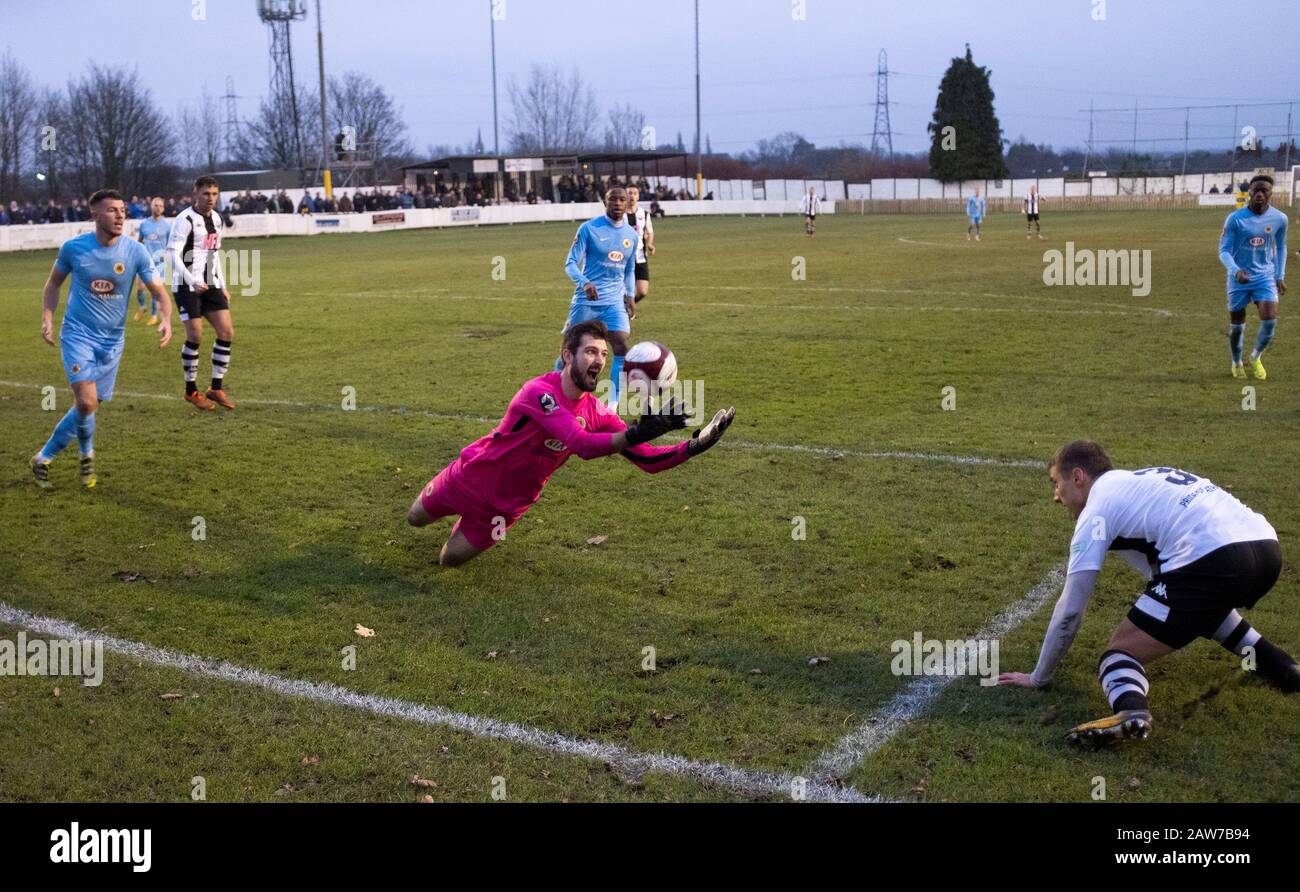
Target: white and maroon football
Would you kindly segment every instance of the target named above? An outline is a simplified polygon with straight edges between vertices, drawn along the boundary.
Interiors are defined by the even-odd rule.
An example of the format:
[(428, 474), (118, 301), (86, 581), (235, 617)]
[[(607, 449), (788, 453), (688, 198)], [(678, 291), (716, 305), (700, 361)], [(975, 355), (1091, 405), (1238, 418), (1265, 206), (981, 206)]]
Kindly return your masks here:
[(625, 356), (623, 367), (629, 389), (643, 389), (650, 393), (670, 388), (677, 379), (677, 366), (674, 354), (666, 346), (656, 342), (645, 341), (633, 345)]

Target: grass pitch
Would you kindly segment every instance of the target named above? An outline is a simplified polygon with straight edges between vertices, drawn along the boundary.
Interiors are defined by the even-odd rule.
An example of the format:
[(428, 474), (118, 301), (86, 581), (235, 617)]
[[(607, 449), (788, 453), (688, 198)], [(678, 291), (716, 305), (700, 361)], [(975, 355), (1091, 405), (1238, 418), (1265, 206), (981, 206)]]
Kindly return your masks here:
[[(37, 492), (25, 465), (71, 402), (57, 353), (38, 339), (40, 292), (53, 252), (0, 257), (0, 602), (114, 635), (275, 673), (651, 751), (795, 775), (915, 680), (890, 673), (893, 640), (966, 638), (1063, 562), (1072, 526), (1040, 469), (1020, 466), (1081, 435), (1102, 441), (1121, 468), (1171, 463), (1210, 477), (1271, 519), (1289, 556), (1297, 553), (1296, 451), (1300, 366), (1285, 301), (1265, 383), (1228, 376), (1218, 210), (1050, 214), (1044, 241), (1025, 241), (1020, 216), (991, 217), (981, 243), (965, 242), (962, 216), (824, 217), (810, 241), (797, 217), (661, 220), (652, 289), (632, 333), (673, 347), (684, 378), (704, 381), (707, 409), (734, 403), (738, 418), (720, 447), (681, 468), (651, 478), (621, 459), (568, 462), (502, 544), (455, 572), (435, 565), (449, 522), (414, 531), (402, 519), (421, 484), (497, 420), (521, 382), (552, 367), (571, 288), (562, 271), (571, 223), (231, 241), (229, 248), (261, 250), (259, 295), (234, 297), (233, 413), (201, 414), (181, 403), (180, 335), (161, 353), (152, 330), (130, 322), (117, 397), (99, 412), (96, 490), (79, 492), (73, 451), (53, 464), (54, 491)], [(630, 778), (590, 760), (295, 700), (110, 655), (102, 687), (83, 687), (74, 679), (0, 677), (0, 799), (184, 800), (200, 775), (209, 800), (486, 800), (503, 777), (509, 800), (720, 800), (741, 794), (655, 771)], [(1102, 775), (1110, 801), (1300, 800), (1300, 699), (1275, 693), (1206, 641), (1151, 666), (1153, 739), (1116, 753), (1077, 754), (1060, 742), (1068, 727), (1107, 711), (1095, 678), (1096, 657), (1141, 585), (1125, 564), (1109, 564), (1078, 639), (1049, 691), (955, 685), (843, 781), (868, 794), (921, 800), (1088, 800)], [(1045, 287), (1044, 250), (1150, 249), (1152, 294), (1134, 298), (1129, 287)], [(1248, 617), (1278, 645), (1300, 652), (1297, 573), (1289, 563), (1278, 585)], [(1002, 669), (1032, 669), (1050, 606), (1001, 640)], [(886, 451), (1002, 459), (1002, 465), (874, 455)], [(41, 386), (58, 388), (58, 411), (43, 411)], [(343, 669), (341, 649), (356, 645), (356, 670)], [(644, 647), (655, 647), (657, 671), (642, 671)], [(343, 410), (344, 388), (355, 388), (356, 411)]]

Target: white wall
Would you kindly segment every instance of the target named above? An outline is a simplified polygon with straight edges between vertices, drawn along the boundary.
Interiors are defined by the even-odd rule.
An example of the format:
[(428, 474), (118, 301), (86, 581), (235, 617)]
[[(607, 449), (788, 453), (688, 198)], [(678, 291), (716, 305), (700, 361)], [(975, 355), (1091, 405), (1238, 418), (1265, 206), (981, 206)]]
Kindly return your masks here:
[[(481, 208), (452, 208), (375, 212), (332, 215), (247, 214), (233, 216), (234, 226), (225, 233), (227, 238), (285, 235), (315, 235), (334, 232), (374, 232), (391, 230), (472, 225), (492, 225), (554, 221), (576, 222), (603, 214), (603, 206), (595, 202), (539, 205), (504, 205)], [(791, 200), (746, 201), (742, 200), (670, 201), (661, 204), (668, 216), (798, 214), (799, 202), (797, 197)], [(55, 249), (69, 238), (94, 228), (90, 222), (0, 227), (0, 251)], [(124, 234), (135, 239), (141, 221), (128, 220)], [(834, 213), (834, 205), (825, 204), (822, 213)], [(392, 215), (401, 215), (400, 222)]]

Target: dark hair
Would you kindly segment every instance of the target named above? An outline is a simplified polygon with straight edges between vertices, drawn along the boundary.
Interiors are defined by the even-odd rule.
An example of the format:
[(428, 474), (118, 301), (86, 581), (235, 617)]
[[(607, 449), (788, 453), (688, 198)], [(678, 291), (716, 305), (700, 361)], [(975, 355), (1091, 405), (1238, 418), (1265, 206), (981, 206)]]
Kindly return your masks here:
[(1087, 440), (1078, 440), (1065, 445), (1056, 451), (1048, 465), (1048, 469), (1056, 468), (1059, 475), (1067, 474), (1076, 468), (1082, 468), (1093, 480), (1114, 468), (1111, 461), (1104, 449), (1097, 443)]
[(1268, 183), (1271, 187), (1275, 185), (1274, 177), (1266, 174), (1258, 174), (1249, 181), (1249, 185), (1252, 186), (1257, 182), (1263, 181)]
[(209, 186), (214, 186), (219, 188), (219, 184), (215, 177), (208, 175), (202, 175), (195, 180), (194, 189), (197, 190)]
[(582, 337), (586, 335), (608, 342), (609, 331), (602, 321), (594, 319), (585, 321), (571, 327), (564, 332), (563, 348), (576, 355), (580, 346)]
[(93, 193), (90, 197), (88, 204), (92, 207), (104, 200), (111, 199), (124, 200), (121, 194), (117, 190), (111, 189), (100, 189)]

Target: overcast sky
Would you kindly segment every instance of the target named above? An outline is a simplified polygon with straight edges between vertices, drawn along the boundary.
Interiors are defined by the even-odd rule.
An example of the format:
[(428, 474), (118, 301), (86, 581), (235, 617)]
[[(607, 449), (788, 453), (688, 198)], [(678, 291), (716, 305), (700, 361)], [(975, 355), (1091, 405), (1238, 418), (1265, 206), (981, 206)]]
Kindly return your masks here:
[[(715, 151), (740, 152), (779, 132), (795, 130), (820, 146), (870, 142), (875, 110), (877, 53), (888, 50), (890, 110), (896, 151), (923, 150), (938, 83), (947, 62), (970, 42), (976, 61), (990, 68), (1003, 135), (1062, 147), (1084, 145), (1090, 100), (1099, 108), (1300, 101), (1300, 68), (1294, 49), (1274, 37), (1295, 26), (1293, 2), (1224, 4), (1219, 0), (1105, 0), (1105, 20), (1093, 20), (1097, 0), (803, 0), (804, 20), (796, 20), (798, 0), (700, 0), (703, 128)], [(257, 0), (206, 0), (206, 21), (192, 19), (193, 0), (0, 0), (0, 42), (44, 85), (58, 86), (83, 71), (87, 58), (137, 69), (167, 113), (194, 99), (202, 85), (218, 96), (232, 77), (241, 117), (251, 116), (269, 81), (267, 28), (257, 19)], [(576, 66), (603, 108), (627, 102), (643, 111), (664, 143), (681, 131), (689, 148), (694, 128), (692, 0), (642, 0), (615, 4), (582, 0), (501, 0), (506, 17), (496, 25), (502, 149), (510, 114), (504, 85), (511, 76), (523, 79), (531, 63)], [(412, 147), (470, 143), (479, 127), (491, 152), (492, 122), (488, 0), (323, 0), (327, 73), (358, 69), (386, 86), (404, 112)], [(1183, 111), (1142, 113), (1139, 139), (1143, 146), (1182, 148)], [(316, 79), (316, 2), (309, 0), (307, 19), (292, 26), (297, 77)], [(1233, 112), (1193, 112), (1191, 144), (1222, 149), (1231, 143)], [(1237, 126), (1253, 122), (1270, 145), (1285, 131), (1285, 105), (1242, 112)], [(1132, 112), (1098, 116), (1098, 139), (1130, 140)], [(1245, 40), (1256, 21), (1267, 37), (1256, 51)]]

